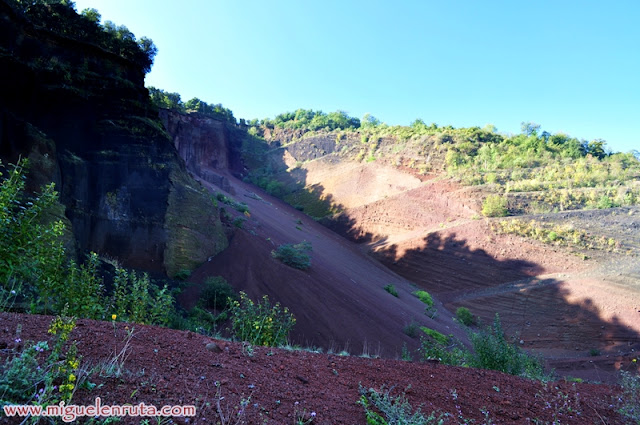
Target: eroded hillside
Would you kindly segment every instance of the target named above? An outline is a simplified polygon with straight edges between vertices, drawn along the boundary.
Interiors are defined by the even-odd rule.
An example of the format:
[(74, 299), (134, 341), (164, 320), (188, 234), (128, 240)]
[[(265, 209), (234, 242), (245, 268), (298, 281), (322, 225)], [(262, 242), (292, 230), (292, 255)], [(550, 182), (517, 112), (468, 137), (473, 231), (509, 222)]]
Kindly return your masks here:
[[(598, 379), (629, 361), (640, 347), (640, 329), (637, 257), (637, 232), (638, 164), (632, 156), (607, 156), (583, 152), (572, 158), (563, 153), (574, 141), (563, 135), (567, 147), (559, 147), (557, 138), (532, 133), (522, 139), (526, 143), (551, 144), (546, 155), (516, 170), (488, 156), (486, 168), (481, 167), (478, 157), (488, 150), (500, 151), (500, 141), (491, 142), (492, 132), (480, 137), (453, 131), (407, 137), (395, 134), (373, 136), (366, 130), (307, 131), (275, 128), (261, 129), (266, 141), (261, 154), (267, 156), (269, 166), (250, 170), (250, 179), (282, 197), (297, 208), (321, 219), (323, 224), (355, 242), (394, 271), (443, 301), (451, 317), (459, 307), (465, 307), (488, 323), (497, 312), (506, 323), (507, 332), (516, 337), (522, 347), (546, 356), (554, 366), (574, 375)], [(517, 219), (484, 218), (486, 198), (496, 194), (505, 201), (503, 214), (520, 215)], [(520, 231), (502, 232), (509, 220), (521, 220)], [(255, 145), (248, 145), (245, 156), (255, 155)]]

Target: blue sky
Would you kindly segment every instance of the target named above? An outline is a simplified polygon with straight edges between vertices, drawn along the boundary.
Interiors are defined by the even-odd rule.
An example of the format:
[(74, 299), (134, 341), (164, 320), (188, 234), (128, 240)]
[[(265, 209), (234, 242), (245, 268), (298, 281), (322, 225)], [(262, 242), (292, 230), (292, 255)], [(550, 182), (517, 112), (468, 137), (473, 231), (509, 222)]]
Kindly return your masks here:
[(467, 126), (494, 124), (500, 132), (519, 133), (522, 120), (535, 122), (551, 133), (562, 132), (584, 139), (602, 138), (616, 152), (640, 148), (640, 1), (545, 1), (406, 1), (290, 0), (286, 1), (210, 0), (75, 0), (78, 11), (88, 7), (97, 8), (103, 18), (128, 27), (137, 37), (148, 36), (160, 49), (146, 84), (181, 94), (184, 101), (194, 97), (232, 109), (237, 118), (263, 118), (299, 108), (330, 111), (343, 110), (356, 118), (368, 113), (391, 125), (407, 125), (417, 118), (440, 125)]

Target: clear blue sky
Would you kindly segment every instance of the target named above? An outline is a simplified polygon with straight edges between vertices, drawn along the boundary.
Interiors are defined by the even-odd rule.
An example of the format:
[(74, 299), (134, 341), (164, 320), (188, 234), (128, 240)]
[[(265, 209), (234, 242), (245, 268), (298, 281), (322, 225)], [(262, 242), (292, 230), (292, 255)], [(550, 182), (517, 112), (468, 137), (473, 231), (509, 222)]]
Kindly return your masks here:
[(181, 94), (184, 101), (194, 97), (232, 109), (237, 118), (263, 118), (299, 108), (330, 111), (341, 110), (359, 118), (368, 112), (389, 125), (407, 125), (416, 118), (456, 127), (493, 124), (502, 132), (519, 132), (521, 121), (534, 121), (551, 133), (562, 132), (585, 139), (603, 138), (614, 151), (640, 150), (640, 1), (543, 0), (539, 1), (416, 0), (412, 1), (287, 0), (283, 1), (213, 0), (75, 0), (78, 11), (88, 7), (97, 8), (103, 18), (128, 27), (137, 37), (148, 36), (160, 49), (146, 84)]

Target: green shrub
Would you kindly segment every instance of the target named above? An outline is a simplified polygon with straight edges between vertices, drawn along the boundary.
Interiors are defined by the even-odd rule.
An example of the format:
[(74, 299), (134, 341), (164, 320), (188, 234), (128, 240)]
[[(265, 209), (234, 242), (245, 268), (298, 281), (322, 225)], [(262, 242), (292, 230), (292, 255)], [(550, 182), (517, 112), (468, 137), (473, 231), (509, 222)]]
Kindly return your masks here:
[(59, 290), (58, 295), (53, 303), (54, 311), (61, 312), (66, 308), (66, 313), (74, 316), (87, 318), (100, 319), (104, 317), (106, 304), (102, 279), (99, 275), (98, 270), (100, 265), (100, 261), (96, 253), (89, 253), (86, 263), (78, 267), (75, 262), (70, 261), (65, 274), (64, 281)]
[(233, 220), (233, 224), (235, 227), (240, 229), (243, 228), (244, 222), (248, 219), (244, 218), (246, 217), (240, 216), (238, 217), (237, 217)]
[[(25, 340), (22, 350), (7, 350), (6, 360), (0, 366), (0, 409), (6, 405), (29, 404), (36, 404), (45, 406), (62, 402), (68, 404), (72, 397), (78, 377), (79, 360), (76, 343), (67, 344), (69, 337), (75, 326), (75, 319), (70, 317), (62, 317), (58, 316), (51, 323), (48, 332), (53, 338), (49, 341), (41, 341), (35, 344)], [(66, 344), (67, 349), (66, 354), (63, 349)], [(18, 342), (20, 334), (18, 327)]]
[(459, 321), (466, 326), (470, 326), (475, 324), (475, 318), (467, 308), (463, 307), (459, 307), (456, 311), (456, 316)]
[(389, 284), (385, 286), (384, 285), (384, 290), (395, 297), (397, 297), (399, 296), (397, 291), (394, 285), (393, 284)]
[[(419, 350), (424, 360), (435, 359), (446, 365), (461, 366), (467, 366), (469, 361), (470, 353), (459, 341), (447, 339), (448, 343), (444, 344), (432, 337), (431, 338), (421, 337), (421, 346)], [(425, 328), (421, 329), (426, 333)], [(442, 337), (446, 338), (443, 334)]]
[(223, 278), (219, 276), (209, 277), (204, 282), (200, 298), (200, 304), (207, 308), (222, 310), (228, 307), (232, 301), (236, 300), (238, 296), (231, 285)]
[(288, 193), (284, 184), (276, 180), (270, 180), (264, 188), (267, 193), (278, 198), (282, 198)]
[(281, 245), (274, 251), (272, 251), (272, 256), (285, 264), (297, 269), (306, 270), (311, 266), (311, 259), (308, 252), (312, 251), (312, 247), (310, 243), (306, 241), (296, 244), (285, 244)]
[(59, 313), (68, 305), (67, 314), (98, 319), (103, 317), (105, 301), (102, 281), (97, 272), (99, 260), (96, 254), (90, 254), (85, 264), (81, 266), (68, 260), (61, 238), (66, 228), (62, 221), (49, 219), (50, 213), (59, 206), (53, 183), (44, 187), (41, 193), (30, 199), (24, 193), (26, 168), (29, 162), (22, 160), (16, 165), (9, 168), (8, 174), (0, 184), (0, 283), (0, 310), (12, 308), (18, 303), (23, 310), (29, 305), (32, 312)]
[(619, 407), (619, 411), (623, 417), (630, 420), (632, 424), (640, 424), (640, 375), (624, 371), (621, 371), (620, 385), (622, 389), (622, 393), (618, 400)]
[(489, 173), (484, 176), (484, 178), (485, 182), (491, 184), (496, 183), (497, 181), (497, 175), (494, 173)]
[(430, 328), (424, 326), (420, 328), (424, 333), (428, 335), (434, 340), (438, 343), (442, 345), (446, 345), (450, 343), (450, 338), (441, 333)]
[(391, 390), (384, 391), (384, 387), (380, 393), (372, 388), (367, 389), (360, 386), (359, 391), (361, 396), (358, 403), (363, 407), (368, 425), (443, 425), (444, 419), (449, 415), (433, 412), (427, 416), (422, 413), (420, 407), (414, 411), (407, 399), (405, 394), (401, 394), (395, 397), (391, 395)]
[(426, 306), (425, 313), (432, 318), (436, 317), (437, 312), (433, 300), (431, 296), (428, 292), (423, 290), (415, 291), (414, 295), (418, 297)]
[(174, 300), (169, 291), (166, 285), (161, 289), (151, 283), (147, 274), (139, 276), (133, 271), (128, 271), (122, 268), (116, 268), (116, 275), (114, 279), (113, 314), (115, 314), (124, 321), (145, 324), (168, 325), (173, 307)]
[(183, 328), (207, 335), (218, 335), (218, 326), (227, 320), (229, 316), (228, 312), (224, 310), (221, 314), (216, 315), (198, 306), (197, 306), (190, 310)]
[(186, 281), (191, 275), (191, 270), (187, 269), (180, 269), (173, 277), (174, 279), (182, 281)]
[(516, 345), (507, 341), (502, 329), (500, 319), (498, 314), (496, 314), (493, 325), (481, 332), (473, 333), (470, 336), (474, 352), (471, 361), (471, 366), (486, 369), (496, 370), (513, 375), (528, 377), (534, 379), (544, 379), (543, 367), (540, 361), (524, 352)]
[(51, 311), (49, 304), (61, 287), (62, 278), (53, 281), (52, 277), (58, 276), (65, 263), (64, 249), (59, 239), (64, 230), (63, 221), (45, 222), (46, 211), (55, 205), (57, 198), (53, 183), (44, 187), (41, 193), (29, 199), (24, 192), (28, 161), (22, 160), (10, 168), (0, 185), (0, 281), (3, 285), (0, 289), (0, 308), (5, 309), (12, 307), (17, 301), (35, 302), (40, 288), (44, 292), (40, 301), (44, 304), (46, 311)]
[(416, 338), (418, 334), (418, 326), (415, 322), (411, 322), (411, 323), (406, 325), (403, 329), (403, 332), (408, 336), (412, 338)]
[(215, 195), (216, 200), (228, 205), (240, 212), (245, 214), (249, 213), (249, 209), (246, 203), (241, 202), (237, 202), (218, 191)]
[(232, 302), (229, 312), (231, 320), (231, 332), (236, 339), (247, 342), (253, 345), (272, 346), (280, 346), (286, 344), (289, 333), (295, 324), (295, 318), (289, 311), (287, 307), (282, 308), (278, 302), (272, 306), (267, 295), (263, 296), (262, 301), (257, 304), (249, 298), (246, 293), (240, 291), (240, 299)]
[(420, 301), (421, 301), (429, 307), (433, 307), (434, 303), (432, 297), (427, 291), (421, 290), (418, 291), (414, 292), (414, 295), (420, 299)]
[(507, 204), (507, 199), (499, 195), (488, 195), (485, 199), (483, 203), (482, 210), (482, 214), (487, 217), (502, 217), (508, 215)]
[(602, 195), (598, 200), (596, 207), (599, 209), (607, 209), (616, 206), (612, 200), (606, 195)]
[(535, 239), (545, 243), (553, 243), (557, 245), (575, 246), (592, 249), (599, 249), (609, 251), (614, 251), (619, 247), (619, 243), (615, 239), (592, 235), (581, 229), (576, 229), (571, 225), (559, 225), (535, 221), (535, 220), (526, 221), (518, 219), (509, 219), (491, 223), (491, 229), (497, 233), (502, 234), (514, 234)]
[(469, 351), (460, 341), (445, 336), (428, 328), (421, 328), (431, 338), (421, 338), (421, 346), (420, 350), (424, 359), (439, 359), (443, 364), (462, 366), (469, 366), (478, 368), (495, 370), (532, 379), (548, 380), (549, 376), (545, 375), (540, 361), (524, 352), (517, 346), (507, 341), (501, 327), (499, 316), (496, 314), (494, 324), (485, 330), (469, 333), (473, 348), (473, 352)]

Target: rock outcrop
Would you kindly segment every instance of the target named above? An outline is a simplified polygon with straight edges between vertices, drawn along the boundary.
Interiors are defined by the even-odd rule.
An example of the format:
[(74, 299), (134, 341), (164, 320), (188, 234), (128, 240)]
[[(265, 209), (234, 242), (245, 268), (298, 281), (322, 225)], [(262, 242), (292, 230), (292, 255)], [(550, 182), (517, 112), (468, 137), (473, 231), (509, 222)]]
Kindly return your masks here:
[(5, 164), (26, 156), (31, 159), (31, 188), (54, 180), (80, 252), (92, 251), (120, 260), (123, 265), (153, 272), (173, 274), (182, 268), (191, 268), (224, 249), (227, 242), (217, 210), (208, 194), (191, 178), (157, 116), (157, 110), (151, 105), (144, 83), (144, 70), (137, 64), (96, 46), (32, 25), (4, 2), (0, 2), (0, 156)]
[(161, 120), (180, 156), (184, 160), (189, 172), (201, 179), (215, 185), (225, 191), (230, 192), (231, 188), (227, 176), (230, 174), (241, 175), (243, 170), (242, 161), (240, 155), (240, 145), (243, 132), (234, 126), (221, 119), (211, 117), (197, 113), (184, 114), (173, 110), (160, 110), (160, 116)]

